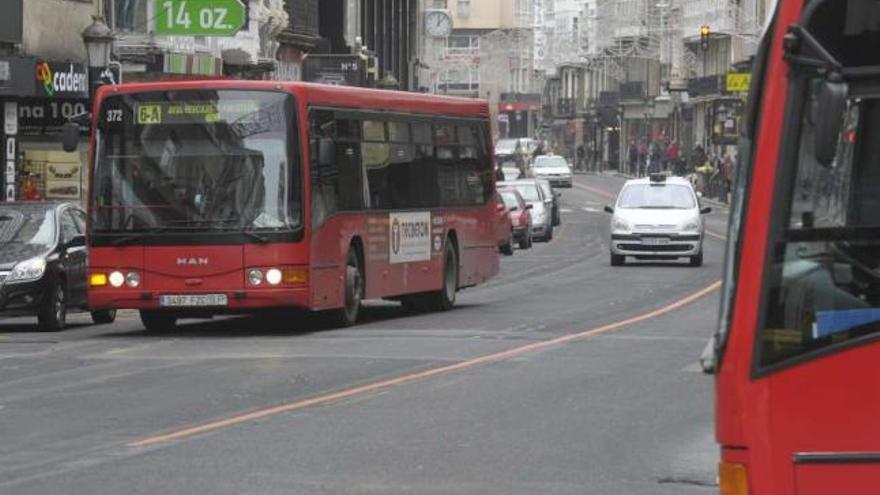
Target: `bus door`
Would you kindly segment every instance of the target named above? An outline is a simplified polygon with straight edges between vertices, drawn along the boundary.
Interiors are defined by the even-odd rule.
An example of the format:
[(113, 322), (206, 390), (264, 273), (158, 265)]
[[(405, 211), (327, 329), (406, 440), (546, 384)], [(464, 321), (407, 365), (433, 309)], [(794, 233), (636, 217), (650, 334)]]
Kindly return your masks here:
[[(810, 495), (829, 494), (864, 495), (877, 493), (880, 488), (880, 55), (874, 47), (880, 46), (880, 2), (869, 0), (829, 0), (807, 2), (799, 25), (789, 27), (784, 46), (789, 66), (787, 107), (778, 160), (774, 198), (750, 372), (752, 395), (741, 404), (743, 421), (752, 428), (746, 435), (750, 452), (753, 493)], [(765, 158), (758, 166), (771, 163)]]

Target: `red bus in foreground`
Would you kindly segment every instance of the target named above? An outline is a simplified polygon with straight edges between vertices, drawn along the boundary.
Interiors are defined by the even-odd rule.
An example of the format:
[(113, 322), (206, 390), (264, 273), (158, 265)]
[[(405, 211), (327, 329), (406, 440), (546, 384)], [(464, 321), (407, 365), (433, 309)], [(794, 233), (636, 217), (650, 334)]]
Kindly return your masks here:
[(142, 83), (100, 89), (96, 103), (88, 224), (90, 304), (93, 309), (137, 309), (147, 330), (171, 329), (180, 318), (255, 312), (275, 308), (302, 308), (328, 312), (341, 327), (355, 323), (363, 299), (393, 299), (420, 310), (448, 310), (455, 304), (457, 290), (484, 282), (497, 273), (499, 267), (488, 107), (485, 102), (408, 93), (293, 83), (231, 81)]
[(720, 330), (715, 339), (716, 375), (716, 434), (721, 447), (720, 486), (722, 495), (863, 495), (880, 493), (880, 50), (880, 3), (875, 0), (780, 0), (754, 62), (752, 86), (732, 208)]

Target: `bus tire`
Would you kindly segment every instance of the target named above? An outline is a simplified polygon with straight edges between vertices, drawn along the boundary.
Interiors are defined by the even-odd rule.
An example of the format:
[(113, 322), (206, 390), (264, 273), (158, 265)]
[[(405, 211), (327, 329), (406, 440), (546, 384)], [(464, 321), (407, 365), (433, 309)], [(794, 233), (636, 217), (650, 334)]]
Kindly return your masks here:
[(452, 309), (455, 305), (458, 288), (459, 266), (458, 259), (458, 255), (455, 244), (449, 239), (447, 239), (444, 255), (443, 272), (443, 284), (440, 291), (432, 292), (425, 295), (425, 301), (428, 309), (434, 311), (447, 311)]
[(111, 324), (116, 320), (117, 310), (110, 309), (112, 310), (104, 310), (92, 311), (90, 314), (93, 322), (98, 325)]
[(330, 312), (331, 321), (334, 327), (340, 328), (344, 327), (348, 327), (356, 324), (360, 311), (364, 294), (364, 278), (359, 257), (353, 245), (349, 250), (347, 258), (344, 277), (345, 281), (344, 292), (344, 304), (342, 308), (336, 309)]
[(138, 313), (145, 329), (149, 332), (155, 332), (155, 333), (171, 331), (176, 327), (177, 317), (171, 314), (156, 311), (142, 310)]

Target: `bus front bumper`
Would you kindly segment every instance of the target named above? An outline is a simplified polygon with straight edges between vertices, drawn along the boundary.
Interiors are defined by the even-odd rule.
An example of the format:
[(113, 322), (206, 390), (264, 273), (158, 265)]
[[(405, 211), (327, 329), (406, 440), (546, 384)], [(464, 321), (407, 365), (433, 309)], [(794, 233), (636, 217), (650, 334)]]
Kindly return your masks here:
[[(308, 287), (297, 287), (295, 288), (266, 288), (235, 291), (165, 291), (106, 289), (91, 289), (89, 293), (89, 307), (93, 310), (115, 309), (179, 311), (183, 313), (191, 312), (230, 313), (245, 313), (260, 309), (287, 308), (310, 308), (310, 291)], [(187, 301), (179, 305), (166, 305), (164, 296), (196, 296), (186, 297)], [(216, 304), (217, 296), (225, 296), (226, 304)], [(208, 299), (203, 305), (200, 299)]]

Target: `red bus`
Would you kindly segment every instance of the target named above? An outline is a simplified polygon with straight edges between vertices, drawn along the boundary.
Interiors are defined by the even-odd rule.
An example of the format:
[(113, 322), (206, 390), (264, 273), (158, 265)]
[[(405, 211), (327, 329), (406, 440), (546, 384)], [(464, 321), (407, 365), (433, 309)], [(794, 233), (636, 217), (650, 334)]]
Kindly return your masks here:
[(88, 226), (90, 306), (96, 309), (136, 309), (148, 330), (171, 329), (180, 318), (254, 312), (274, 308), (302, 308), (327, 312), (339, 326), (354, 324), (364, 299), (392, 299), (419, 310), (448, 310), (454, 305), (457, 291), (489, 280), (499, 269), (489, 112), (487, 102), (410, 93), (295, 83), (233, 81), (138, 83), (101, 89), (96, 98)]
[(874, 494), (880, 492), (880, 50), (880, 3), (875, 0), (779, 0), (756, 56), (732, 207), (720, 329), (715, 339), (716, 375), (716, 435), (721, 446), (720, 485), (722, 495), (763, 495)]

